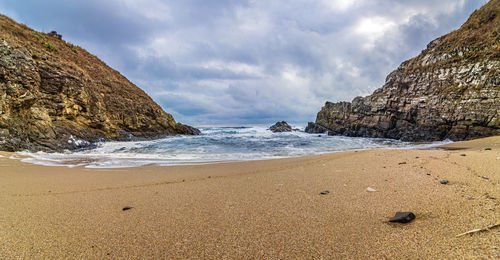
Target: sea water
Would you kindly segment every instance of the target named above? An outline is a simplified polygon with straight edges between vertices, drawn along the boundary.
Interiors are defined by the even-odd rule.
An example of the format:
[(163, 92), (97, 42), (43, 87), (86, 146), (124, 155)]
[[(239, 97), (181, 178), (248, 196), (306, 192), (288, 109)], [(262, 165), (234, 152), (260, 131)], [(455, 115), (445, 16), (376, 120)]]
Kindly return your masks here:
[(268, 126), (239, 126), (237, 127), (200, 127), (201, 134), (197, 136), (174, 136), (161, 139), (146, 141), (133, 141), (123, 142), (111, 141), (98, 143), (91, 149), (73, 152), (67, 151), (63, 153), (25, 152), (18, 153), (23, 157), (22, 161), (42, 165), (75, 167), (82, 166), (89, 168), (109, 168), (132, 167), (148, 165), (166, 166), (192, 164), (203, 164), (221, 162), (256, 160), (303, 156), (343, 151), (382, 148), (403, 149), (423, 148), (438, 145), (444, 143), (412, 143), (389, 139), (348, 137), (340, 136), (329, 136), (325, 134), (310, 134), (303, 132), (303, 128), (298, 131), (278, 133), (274, 133), (268, 130)]

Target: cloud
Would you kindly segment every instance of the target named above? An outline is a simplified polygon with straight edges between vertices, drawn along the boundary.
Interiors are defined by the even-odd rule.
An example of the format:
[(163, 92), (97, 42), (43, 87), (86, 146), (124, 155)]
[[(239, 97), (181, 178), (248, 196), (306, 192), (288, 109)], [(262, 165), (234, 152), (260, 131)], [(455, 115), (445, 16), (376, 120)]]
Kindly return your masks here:
[(294, 0), (284, 1), (236, 0), (206, 1), (200, 0), (147, 0), (143, 1), (121, 0), (98, 1), (28, 0), (0, 2), (0, 8), (7, 15), (36, 29), (45, 31), (56, 30), (67, 40), (87, 49), (121, 72), (149, 94), (179, 121), (192, 124), (270, 123), (279, 120), (301, 123), (314, 120), (316, 113), (326, 101), (350, 100), (355, 96), (368, 94), (383, 84), (386, 75), (406, 59), (418, 54), (430, 40), (458, 28), (473, 10), (480, 7), (487, 0), (370, 0)]

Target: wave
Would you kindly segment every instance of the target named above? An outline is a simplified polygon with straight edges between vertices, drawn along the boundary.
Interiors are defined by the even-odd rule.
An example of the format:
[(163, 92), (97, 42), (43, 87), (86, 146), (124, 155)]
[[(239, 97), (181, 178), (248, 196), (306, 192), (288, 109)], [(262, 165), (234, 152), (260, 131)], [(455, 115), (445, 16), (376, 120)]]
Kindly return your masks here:
[(111, 168), (134, 167), (148, 165), (155, 165), (164, 166), (194, 164), (203, 164), (219, 162), (255, 160), (294, 157), (344, 151), (383, 148), (406, 149), (424, 148), (450, 142), (428, 143), (412, 143), (389, 139), (367, 138), (336, 136), (329, 136), (325, 134), (310, 134), (299, 131), (280, 133), (273, 133), (264, 126), (240, 127), (200, 127), (202, 134), (197, 136), (175, 136), (162, 139), (147, 141), (132, 141), (122, 142), (114, 141), (97, 143), (95, 148), (76, 152), (52, 153), (39, 152), (33, 153), (25, 151), (18, 154), (24, 157), (22, 161), (39, 165), (96, 168)]

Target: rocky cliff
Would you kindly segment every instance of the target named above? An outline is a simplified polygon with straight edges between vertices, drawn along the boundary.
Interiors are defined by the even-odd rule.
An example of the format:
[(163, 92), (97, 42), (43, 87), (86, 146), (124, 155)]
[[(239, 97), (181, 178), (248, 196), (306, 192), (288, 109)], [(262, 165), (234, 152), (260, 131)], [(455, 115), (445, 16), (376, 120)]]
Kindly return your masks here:
[(367, 97), (356, 97), (352, 102), (326, 103), (317, 116), (315, 123), (310, 123), (306, 131), (311, 132), (329, 131), (330, 134), (339, 135), (392, 138), (415, 141), (424, 140), (440, 140), (444, 139), (461, 140), (500, 134), (500, 0), (492, 0), (480, 9), (475, 11), (461, 28), (437, 39), (428, 44), (427, 48), (418, 56), (402, 63), (398, 68), (387, 76), (384, 86)]
[(198, 134), (199, 130), (178, 123), (145, 93), (118, 72), (109, 67), (103, 62), (83, 49), (66, 42), (55, 32), (48, 34), (37, 32), (6, 17), (0, 15), (0, 150), (14, 151), (27, 149), (52, 151), (56, 150), (77, 148), (83, 144), (101, 139), (123, 140), (141, 138), (157, 138), (169, 135), (184, 134)]

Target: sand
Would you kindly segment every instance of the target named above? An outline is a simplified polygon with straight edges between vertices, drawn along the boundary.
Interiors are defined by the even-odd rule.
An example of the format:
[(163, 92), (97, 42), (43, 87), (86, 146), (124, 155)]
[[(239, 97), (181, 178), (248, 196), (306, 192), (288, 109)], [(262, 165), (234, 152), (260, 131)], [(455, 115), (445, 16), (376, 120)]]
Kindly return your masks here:
[[(417, 259), (500, 258), (500, 228), (456, 238), (457, 234), (500, 222), (500, 136), (447, 145), (448, 150), (370, 150), (285, 159), (192, 166), (126, 168), (122, 169), (93, 169), (37, 166), (10, 159), (13, 154), (3, 153), (0, 159), (0, 259), (62, 259), (66, 258), (105, 259), (165, 258), (170, 259), (202, 258), (209, 259), (367, 259)], [(388, 219), (398, 211), (412, 211), (417, 218), (408, 224), (388, 223)], [(441, 179), (449, 180), (448, 185), (439, 184)], [(121, 211), (124, 206), (132, 206), (131, 210)], [(331, 192), (326, 195), (319, 195), (326, 190)], [(377, 192), (366, 191), (369, 186)]]

